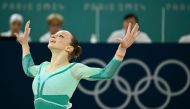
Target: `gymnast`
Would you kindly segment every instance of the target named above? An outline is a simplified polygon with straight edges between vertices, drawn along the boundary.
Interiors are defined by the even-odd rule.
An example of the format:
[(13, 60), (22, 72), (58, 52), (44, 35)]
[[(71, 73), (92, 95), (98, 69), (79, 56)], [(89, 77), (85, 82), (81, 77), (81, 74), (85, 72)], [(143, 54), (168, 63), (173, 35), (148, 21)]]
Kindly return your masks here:
[(30, 77), (34, 78), (32, 86), (34, 97), (34, 101), (35, 109), (70, 109), (73, 105), (69, 102), (81, 79), (93, 81), (94, 80), (101, 80), (110, 79), (113, 77), (121, 63), (126, 53), (126, 51), (134, 42), (139, 33), (139, 26), (137, 23), (132, 29), (130, 24), (123, 39), (118, 39), (120, 43), (116, 52), (111, 61), (103, 68), (98, 68), (90, 67), (81, 63), (71, 62), (72, 59), (79, 57), (82, 49), (79, 44), (76, 38), (69, 31), (63, 30), (59, 31), (55, 34), (51, 35), (49, 40), (48, 47), (52, 54), (51, 61), (49, 62), (47, 61), (43, 62), (39, 65), (35, 65), (33, 61), (32, 57), (30, 53), (30, 48), (28, 42), (28, 40), (31, 28), (30, 27), (30, 21), (28, 21), (25, 26), (25, 30), (23, 35), (21, 36), (15, 33), (17, 40), (21, 45), (23, 54), (22, 63), (23, 69), (26, 75)]

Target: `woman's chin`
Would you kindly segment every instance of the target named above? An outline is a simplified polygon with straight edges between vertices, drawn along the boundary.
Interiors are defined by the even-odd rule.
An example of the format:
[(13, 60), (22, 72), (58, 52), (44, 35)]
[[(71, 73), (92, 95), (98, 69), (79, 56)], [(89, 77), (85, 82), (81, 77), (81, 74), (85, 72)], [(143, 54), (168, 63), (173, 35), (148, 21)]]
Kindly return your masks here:
[(49, 42), (48, 47), (50, 49), (56, 48), (51, 44)]

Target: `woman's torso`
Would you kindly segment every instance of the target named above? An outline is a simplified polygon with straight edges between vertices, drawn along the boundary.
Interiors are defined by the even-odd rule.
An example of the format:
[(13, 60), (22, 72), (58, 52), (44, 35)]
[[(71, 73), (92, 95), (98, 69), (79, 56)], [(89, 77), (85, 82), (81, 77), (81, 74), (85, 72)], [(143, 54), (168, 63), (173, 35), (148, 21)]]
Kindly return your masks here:
[(66, 109), (70, 107), (69, 104), (69, 100), (72, 96), (80, 80), (74, 77), (71, 71), (72, 67), (75, 66), (76, 63), (71, 63), (65, 66), (63, 66), (51, 72), (47, 73), (46, 74), (46, 69), (49, 64), (49, 62), (45, 62), (40, 65), (40, 67), (38, 73), (35, 77), (33, 81), (33, 85), (32, 85), (34, 96), (35, 109)]

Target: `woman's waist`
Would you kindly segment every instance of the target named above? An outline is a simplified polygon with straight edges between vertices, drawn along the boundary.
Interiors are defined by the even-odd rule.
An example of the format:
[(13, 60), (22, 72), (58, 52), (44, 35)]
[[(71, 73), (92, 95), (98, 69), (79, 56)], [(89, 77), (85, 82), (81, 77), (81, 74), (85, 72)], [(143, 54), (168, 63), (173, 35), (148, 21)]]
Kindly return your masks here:
[(37, 95), (34, 95), (34, 100), (35, 108), (37, 105), (37, 107), (41, 106), (39, 107), (43, 106), (41, 107), (49, 106), (61, 107), (60, 108), (62, 107), (63, 108), (69, 108), (73, 105), (69, 102), (70, 97), (69, 99), (69, 96), (65, 95), (39, 95), (41, 96)]

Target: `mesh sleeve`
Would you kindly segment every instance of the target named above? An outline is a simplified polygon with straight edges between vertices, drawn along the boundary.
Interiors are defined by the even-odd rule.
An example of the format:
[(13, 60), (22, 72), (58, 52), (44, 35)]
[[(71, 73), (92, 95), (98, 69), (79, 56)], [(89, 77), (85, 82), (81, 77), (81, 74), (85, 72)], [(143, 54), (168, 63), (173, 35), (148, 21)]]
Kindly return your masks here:
[(34, 64), (31, 54), (27, 54), (29, 55), (24, 56), (22, 60), (22, 64), (24, 72), (28, 77), (35, 77), (38, 71), (39, 67), (39, 66)]
[(93, 80), (91, 81), (96, 80), (109, 79), (113, 77), (115, 73), (116, 75), (117, 71), (117, 70), (122, 62), (118, 60), (114, 57), (104, 68), (100, 68), (90, 67), (83, 64), (80, 64), (76, 65), (75, 69), (76, 71), (74, 75), (79, 79), (80, 79)]

